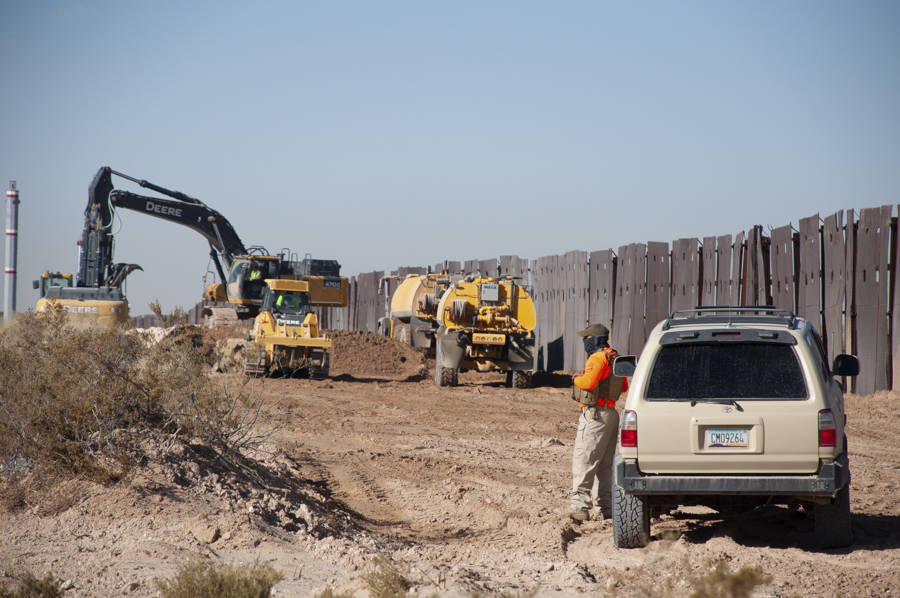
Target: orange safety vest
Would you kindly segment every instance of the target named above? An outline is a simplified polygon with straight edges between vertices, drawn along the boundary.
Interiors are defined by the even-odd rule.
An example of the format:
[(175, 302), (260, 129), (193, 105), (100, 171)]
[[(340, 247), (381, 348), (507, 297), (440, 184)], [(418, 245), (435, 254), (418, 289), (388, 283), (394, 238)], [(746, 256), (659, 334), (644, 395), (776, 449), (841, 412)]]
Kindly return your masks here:
[[(608, 347), (604, 348), (590, 355), (586, 364), (584, 374), (575, 378), (573, 386), (573, 399), (578, 400), (580, 408), (594, 405), (614, 408), (619, 395), (627, 388), (627, 380), (614, 375), (611, 370), (613, 358), (617, 355), (616, 351)], [(586, 385), (591, 383), (592, 374), (599, 377), (592, 387), (585, 389), (580, 385)]]

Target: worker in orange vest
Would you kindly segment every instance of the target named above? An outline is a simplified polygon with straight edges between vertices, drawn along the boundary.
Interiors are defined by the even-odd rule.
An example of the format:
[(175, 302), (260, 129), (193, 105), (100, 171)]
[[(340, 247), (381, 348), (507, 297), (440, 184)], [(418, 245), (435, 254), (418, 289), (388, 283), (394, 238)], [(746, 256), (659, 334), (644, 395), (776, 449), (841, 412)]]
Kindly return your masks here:
[[(613, 375), (611, 366), (617, 353), (608, 345), (609, 329), (601, 323), (591, 325), (577, 333), (583, 340), (588, 357), (583, 374), (573, 377), (573, 399), (577, 400), (581, 411), (574, 445), (572, 466), (573, 480), (569, 516), (576, 523), (590, 519), (593, 506), (596, 517), (602, 520), (611, 518), (611, 470), (619, 424), (619, 416), (614, 406), (620, 394), (628, 388), (627, 380)], [(596, 481), (598, 493), (591, 495)]]

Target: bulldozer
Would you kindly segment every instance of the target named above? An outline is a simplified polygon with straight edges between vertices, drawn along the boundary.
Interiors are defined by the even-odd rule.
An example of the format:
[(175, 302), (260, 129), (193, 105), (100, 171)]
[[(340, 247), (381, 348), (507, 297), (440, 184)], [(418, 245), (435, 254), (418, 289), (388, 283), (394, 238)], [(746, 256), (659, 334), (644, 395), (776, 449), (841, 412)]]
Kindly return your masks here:
[(299, 279), (265, 279), (260, 308), (248, 337), (253, 343), (245, 352), (244, 374), (253, 377), (276, 375), (291, 376), (305, 372), (310, 378), (320, 379), (328, 376), (330, 368), (330, 352), (333, 342), (320, 330), (318, 316), (311, 308), (317, 306), (344, 307), (347, 303), (348, 280), (342, 277), (306, 276)]
[[(451, 275), (447, 273), (430, 273), (426, 274), (409, 274), (399, 284), (390, 297), (386, 316), (379, 320), (378, 327), (380, 333), (424, 352), (427, 357), (435, 357), (435, 333), (438, 327), (437, 316), (437, 305), (444, 292), (453, 283), (461, 279), (461, 275)], [(384, 277), (381, 284), (381, 292), (387, 294), (388, 281), (393, 277)]]
[(507, 386), (526, 388), (531, 386), (535, 338), (533, 331), (536, 325), (536, 310), (530, 294), (514, 277), (498, 278), (469, 276), (449, 285), (440, 298), (436, 308), (438, 328), (435, 334), (435, 360), (434, 383), (440, 386), (457, 386), (459, 372), (469, 370), (481, 372), (499, 371), (507, 373)]

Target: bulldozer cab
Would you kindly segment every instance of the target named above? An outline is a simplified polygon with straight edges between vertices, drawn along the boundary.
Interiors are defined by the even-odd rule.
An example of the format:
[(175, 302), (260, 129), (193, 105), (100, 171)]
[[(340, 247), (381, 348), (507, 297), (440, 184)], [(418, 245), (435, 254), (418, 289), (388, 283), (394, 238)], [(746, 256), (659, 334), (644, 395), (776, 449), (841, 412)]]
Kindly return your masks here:
[(268, 311), (277, 316), (304, 316), (310, 312), (310, 306), (308, 285), (306, 281), (267, 279), (264, 284), (261, 311)]

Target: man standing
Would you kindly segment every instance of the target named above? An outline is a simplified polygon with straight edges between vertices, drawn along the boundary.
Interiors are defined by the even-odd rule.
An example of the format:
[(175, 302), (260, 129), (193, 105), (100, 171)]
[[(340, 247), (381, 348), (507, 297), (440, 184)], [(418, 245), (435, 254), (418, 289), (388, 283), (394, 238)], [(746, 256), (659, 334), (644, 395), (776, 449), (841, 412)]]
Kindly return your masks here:
[[(573, 398), (578, 401), (581, 412), (573, 452), (572, 472), (573, 476), (570, 517), (574, 522), (582, 522), (589, 519), (592, 505), (597, 508), (601, 519), (611, 518), (611, 469), (618, 431), (619, 417), (614, 405), (621, 392), (627, 390), (627, 380), (612, 375), (613, 358), (618, 354), (608, 346), (609, 331), (603, 324), (593, 324), (576, 334), (583, 337), (584, 346), (588, 355), (584, 373), (573, 378)], [(592, 499), (592, 491), (596, 479), (598, 483), (598, 494)]]

